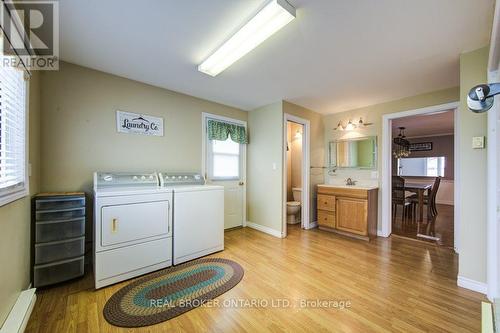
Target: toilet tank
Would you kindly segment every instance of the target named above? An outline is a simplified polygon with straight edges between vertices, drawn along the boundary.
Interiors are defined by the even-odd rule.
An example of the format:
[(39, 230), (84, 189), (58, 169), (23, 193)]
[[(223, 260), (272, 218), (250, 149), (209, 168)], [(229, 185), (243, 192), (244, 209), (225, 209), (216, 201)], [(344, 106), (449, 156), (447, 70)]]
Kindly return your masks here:
[(301, 202), (302, 196), (301, 198), (302, 190), (301, 188), (292, 188), (293, 197), (294, 201)]

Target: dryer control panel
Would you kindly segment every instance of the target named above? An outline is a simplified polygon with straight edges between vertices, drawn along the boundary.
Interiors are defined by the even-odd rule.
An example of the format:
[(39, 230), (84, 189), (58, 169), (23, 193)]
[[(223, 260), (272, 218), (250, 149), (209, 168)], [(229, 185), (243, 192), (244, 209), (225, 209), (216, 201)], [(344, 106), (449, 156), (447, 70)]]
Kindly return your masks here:
[(205, 185), (205, 178), (199, 173), (160, 173), (159, 175), (161, 187), (162, 186), (186, 185)]

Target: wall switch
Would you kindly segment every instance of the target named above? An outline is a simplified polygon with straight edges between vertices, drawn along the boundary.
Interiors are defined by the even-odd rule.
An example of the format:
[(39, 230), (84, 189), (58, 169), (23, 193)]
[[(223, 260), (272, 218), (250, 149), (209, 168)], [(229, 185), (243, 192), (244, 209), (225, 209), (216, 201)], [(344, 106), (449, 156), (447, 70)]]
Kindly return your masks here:
[(472, 140), (472, 148), (475, 149), (484, 149), (485, 147), (485, 137), (483, 136), (479, 136), (477, 137), (473, 137)]

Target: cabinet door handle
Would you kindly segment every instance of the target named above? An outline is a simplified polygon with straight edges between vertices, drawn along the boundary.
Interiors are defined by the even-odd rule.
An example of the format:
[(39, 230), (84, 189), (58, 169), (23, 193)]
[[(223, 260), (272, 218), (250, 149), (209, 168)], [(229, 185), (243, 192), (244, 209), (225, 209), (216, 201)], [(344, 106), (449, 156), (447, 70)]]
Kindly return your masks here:
[(112, 231), (113, 233), (117, 232), (118, 220), (117, 218), (113, 218), (112, 221)]

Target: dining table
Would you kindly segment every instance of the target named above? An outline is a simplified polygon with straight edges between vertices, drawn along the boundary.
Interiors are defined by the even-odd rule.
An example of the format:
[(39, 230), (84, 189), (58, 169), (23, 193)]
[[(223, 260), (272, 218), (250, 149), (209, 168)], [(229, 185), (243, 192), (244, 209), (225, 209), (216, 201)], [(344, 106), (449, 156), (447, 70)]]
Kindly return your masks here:
[[(420, 183), (413, 183), (409, 182), (411, 183), (405, 183), (404, 188), (407, 191), (411, 192), (416, 193), (418, 198), (419, 214), (419, 222), (423, 222), (423, 218), (424, 208), (423, 210), (424, 202), (424, 198), (425, 192), (430, 190), (432, 188), (432, 184)], [(428, 208), (429, 210), (429, 206), (428, 204)]]

